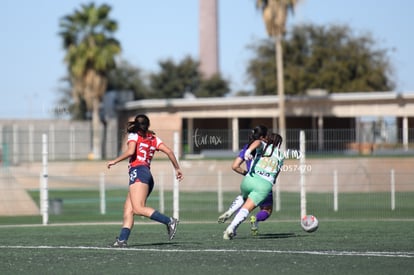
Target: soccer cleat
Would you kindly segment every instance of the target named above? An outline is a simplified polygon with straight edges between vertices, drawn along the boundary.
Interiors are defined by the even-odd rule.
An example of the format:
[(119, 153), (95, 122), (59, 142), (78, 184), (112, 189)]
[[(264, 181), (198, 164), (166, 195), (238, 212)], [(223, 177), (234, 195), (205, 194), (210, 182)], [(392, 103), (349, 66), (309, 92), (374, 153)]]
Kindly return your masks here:
[(178, 219), (172, 218), (170, 218), (170, 223), (168, 223), (167, 227), (168, 237), (169, 235), (169, 240), (172, 240), (175, 236), (177, 229), (178, 223), (179, 223)]
[(218, 223), (223, 223), (228, 219), (230, 218), (232, 214), (230, 213), (228, 212), (230, 211), (226, 211), (226, 212), (219, 216), (218, 221)]
[(255, 216), (251, 216), (250, 218), (251, 228), (251, 234), (254, 236), (258, 235), (258, 224), (257, 220)]
[(117, 237), (115, 243), (112, 244), (111, 247), (118, 248), (126, 248), (127, 246), (127, 241), (125, 240), (119, 240)]
[(228, 228), (223, 232), (223, 239), (225, 240), (229, 240), (233, 239), (234, 235), (235, 237), (235, 232), (232, 230)]

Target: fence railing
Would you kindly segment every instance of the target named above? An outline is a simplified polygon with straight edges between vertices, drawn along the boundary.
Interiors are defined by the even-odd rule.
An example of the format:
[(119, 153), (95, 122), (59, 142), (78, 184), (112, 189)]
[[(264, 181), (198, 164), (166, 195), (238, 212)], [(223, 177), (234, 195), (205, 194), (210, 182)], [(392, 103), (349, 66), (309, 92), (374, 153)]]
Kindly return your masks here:
[[(87, 159), (92, 151), (92, 135), (90, 123), (72, 123), (56, 123), (30, 124), (25, 125), (15, 124), (0, 126), (0, 159), (2, 166), (15, 165), (27, 162), (41, 161), (41, 136), (47, 133), (49, 142), (49, 160), (67, 161)], [(390, 133), (394, 138), (379, 139), (374, 137), (370, 139), (360, 137), (371, 135), (358, 133), (352, 129), (327, 129), (321, 130), (305, 128), (307, 155), (387, 155), (393, 154), (408, 155), (414, 153), (414, 129), (408, 129), (408, 143), (404, 143), (400, 131)], [(241, 129), (237, 134), (238, 140), (233, 138), (235, 134), (229, 129), (196, 129), (190, 134), (186, 129), (180, 134), (180, 157), (199, 157), (229, 157), (234, 155), (234, 148), (241, 148), (248, 140), (250, 129)], [(122, 147), (125, 134), (116, 124), (109, 124), (106, 130), (106, 140), (102, 147), (105, 158), (112, 158), (118, 155)], [(286, 148), (299, 149), (299, 133), (301, 129), (288, 129), (284, 138)], [(172, 145), (173, 139), (170, 131), (156, 130), (156, 134), (167, 144)], [(388, 133), (382, 133), (385, 137)]]
[[(355, 164), (355, 159), (341, 159), (336, 164), (334, 160), (314, 160), (308, 163), (312, 169), (306, 173), (305, 179), (307, 191), (306, 197), (308, 213), (314, 214), (323, 219), (414, 219), (414, 172), (400, 169), (371, 169), (364, 159), (356, 170), (350, 166)], [(125, 165), (120, 164), (116, 171), (106, 171), (104, 161), (88, 166), (82, 162), (69, 168), (63, 163), (49, 166), (49, 196), (50, 222), (75, 221), (119, 221), (122, 217), (123, 204), (128, 188), (128, 178)], [(230, 170), (230, 160), (212, 161), (187, 160), (181, 162), (185, 178), (180, 184), (179, 207), (179, 217), (184, 221), (216, 221), (219, 214), (227, 209), (232, 201), (239, 193), (239, 187), (242, 177)], [(273, 188), (274, 196), (273, 217), (269, 220), (296, 219), (300, 214), (300, 177), (298, 171), (290, 170), (288, 165), (281, 173), (277, 183)], [(15, 190), (20, 186), (28, 190), (34, 202), (40, 207), (40, 176), (36, 177), (36, 171), (41, 170), (41, 165), (27, 168), (22, 167), (3, 168), (0, 172), (0, 191), (3, 195)], [(169, 214), (173, 214), (173, 182), (172, 169), (167, 161), (155, 161), (152, 168), (155, 181), (155, 189), (148, 202), (150, 206)], [(26, 197), (15, 197), (13, 202), (20, 206), (28, 206)], [(0, 196), (1, 205), (6, 205), (12, 196)], [(402, 165), (412, 165), (413, 159), (402, 158)], [(373, 166), (377, 166), (381, 159), (374, 158)], [(395, 161), (387, 165), (391, 167), (399, 161)], [(337, 167), (336, 171), (330, 168)]]

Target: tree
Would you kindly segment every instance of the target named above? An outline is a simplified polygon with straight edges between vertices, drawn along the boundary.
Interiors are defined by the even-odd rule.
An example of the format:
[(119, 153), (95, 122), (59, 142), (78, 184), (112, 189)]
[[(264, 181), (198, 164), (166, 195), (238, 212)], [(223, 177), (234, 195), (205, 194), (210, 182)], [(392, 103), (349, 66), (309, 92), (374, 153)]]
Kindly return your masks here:
[(100, 123), (99, 110), (102, 98), (107, 88), (107, 74), (115, 65), (115, 57), (121, 50), (120, 43), (112, 36), (118, 27), (117, 22), (109, 18), (111, 7), (105, 4), (96, 7), (94, 3), (86, 5), (81, 5), (81, 9), (75, 9), (74, 13), (63, 17), (60, 22), (60, 30), (59, 34), (62, 38), (63, 42), (63, 46), (66, 51), (65, 59), (70, 77), (72, 86), (72, 93), (76, 102), (85, 101), (87, 109), (92, 114), (93, 142), (93, 149), (92, 147), (93, 158), (101, 159)]
[(116, 64), (118, 65), (110, 71), (108, 75), (108, 80), (107, 91), (132, 91), (134, 95), (135, 100), (143, 99), (148, 97), (149, 89), (143, 79), (142, 72), (139, 68), (135, 67), (125, 60), (122, 60)]
[(150, 77), (150, 86), (152, 91), (150, 97), (159, 98), (184, 98), (186, 94), (190, 94), (196, 97), (205, 97), (222, 96), (229, 92), (229, 85), (227, 81), (222, 78), (219, 74), (214, 75), (208, 79), (203, 79), (198, 69), (199, 67), (199, 62), (193, 59), (189, 55), (181, 61), (177, 63), (169, 59), (159, 62), (160, 72), (151, 74)]
[(71, 80), (67, 76), (60, 79), (60, 83), (64, 83), (64, 86), (59, 87), (58, 90), (61, 94), (60, 98), (59, 98), (57, 106), (60, 106), (60, 110), (54, 110), (54, 116), (57, 118), (64, 116), (67, 116), (74, 120), (86, 120), (87, 110), (85, 100), (81, 98), (75, 101), (72, 95)]
[(183, 98), (186, 93), (193, 93), (199, 87), (201, 80), (199, 72), (198, 73), (199, 62), (193, 60), (190, 56), (186, 56), (182, 61), (177, 64), (171, 59), (164, 60), (159, 62), (160, 69), (160, 73), (154, 73), (150, 75), (150, 86), (152, 90), (152, 97), (159, 98)]
[(202, 82), (200, 84), (199, 88), (196, 90), (195, 95), (197, 97), (221, 97), (230, 92), (229, 83), (220, 76), (220, 74), (215, 74), (210, 77), (211, 78), (203, 79), (202, 78)]
[[(379, 91), (390, 91), (394, 88), (392, 67), (387, 57), (387, 50), (375, 48), (377, 44), (369, 33), (358, 36), (354, 35), (350, 28), (344, 25), (319, 26), (308, 24), (294, 27), (284, 41), (284, 50), (285, 66), (284, 74), (286, 94), (303, 94), (310, 89), (324, 89), (330, 93), (364, 91), (362, 92)], [(274, 58), (274, 45), (271, 41), (267, 40), (259, 43), (252, 48), (256, 55), (249, 63), (247, 72), (255, 87), (258, 94), (272, 94), (277, 84), (273, 77), (273, 72), (275, 68)]]
[[(106, 92), (115, 91), (113, 92), (128, 91), (132, 91), (134, 100), (146, 99), (149, 95), (149, 88), (146, 84), (142, 75), (142, 71), (124, 60), (120, 60), (117, 64), (116, 67), (110, 70), (107, 77), (107, 88)], [(60, 112), (63, 110), (55, 110), (55, 116), (58, 117), (64, 115), (69, 116), (75, 120), (86, 120), (87, 110), (85, 101), (83, 98), (79, 98), (75, 101), (72, 95), (72, 93), (70, 77), (64, 77), (59, 81), (65, 85), (59, 88), (61, 95), (58, 101), (58, 106), (65, 111), (64, 113)]]
[(286, 137), (285, 132), (286, 127), (285, 122), (285, 100), (284, 96), (283, 63), (282, 40), (286, 30), (286, 24), (288, 12), (293, 10), (298, 1), (299, 0), (257, 0), (256, 7), (262, 10), (263, 20), (266, 27), (267, 34), (274, 39), (276, 56), (276, 62), (277, 68), (276, 72), (278, 101), (279, 101), (279, 131), (282, 137)]

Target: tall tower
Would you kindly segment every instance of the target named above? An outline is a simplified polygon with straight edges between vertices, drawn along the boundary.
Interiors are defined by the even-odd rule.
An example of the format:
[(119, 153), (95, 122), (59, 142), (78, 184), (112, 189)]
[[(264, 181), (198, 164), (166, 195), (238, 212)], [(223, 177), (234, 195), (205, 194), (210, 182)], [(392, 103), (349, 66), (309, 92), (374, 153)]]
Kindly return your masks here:
[(199, 0), (199, 47), (200, 71), (204, 78), (208, 78), (215, 74), (219, 72), (218, 58), (218, 13), (217, 0)]

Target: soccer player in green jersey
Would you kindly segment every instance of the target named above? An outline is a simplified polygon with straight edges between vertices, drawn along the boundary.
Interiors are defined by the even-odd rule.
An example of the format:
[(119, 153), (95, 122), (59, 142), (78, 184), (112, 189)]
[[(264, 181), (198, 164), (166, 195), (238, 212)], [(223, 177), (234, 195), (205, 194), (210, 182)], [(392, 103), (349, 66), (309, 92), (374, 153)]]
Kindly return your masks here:
[[(249, 171), (245, 176), (241, 184), (241, 193), (245, 201), (243, 205), (223, 234), (223, 239), (230, 240), (236, 235), (236, 231), (238, 227), (259, 204), (264, 201), (272, 189), (272, 185), (274, 184), (283, 164), (284, 156), (280, 149), (282, 142), (282, 137), (277, 134), (271, 134), (267, 141), (261, 140), (255, 140), (246, 151), (244, 158), (246, 160), (254, 159)], [(256, 149), (256, 154), (254, 158), (250, 153)]]

